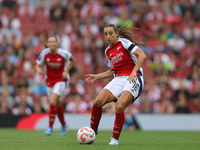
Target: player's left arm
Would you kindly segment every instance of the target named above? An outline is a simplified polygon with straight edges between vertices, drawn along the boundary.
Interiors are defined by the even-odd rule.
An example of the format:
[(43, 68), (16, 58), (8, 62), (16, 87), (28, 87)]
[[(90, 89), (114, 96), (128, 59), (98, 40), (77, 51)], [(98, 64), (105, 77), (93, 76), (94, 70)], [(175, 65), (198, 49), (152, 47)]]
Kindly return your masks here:
[(128, 77), (129, 82), (135, 82), (135, 81), (137, 78), (136, 73), (137, 75), (137, 72), (142, 66), (147, 56), (146, 55), (139, 47), (132, 53), (136, 55), (138, 59), (136, 64), (135, 65), (134, 70), (133, 68), (131, 75), (130, 73), (129, 79)]
[(62, 75), (65, 80), (67, 77), (67, 75), (69, 72), (74, 66), (76, 62), (76, 61), (75, 57), (72, 55), (71, 54), (70, 63), (67, 68), (63, 73)]

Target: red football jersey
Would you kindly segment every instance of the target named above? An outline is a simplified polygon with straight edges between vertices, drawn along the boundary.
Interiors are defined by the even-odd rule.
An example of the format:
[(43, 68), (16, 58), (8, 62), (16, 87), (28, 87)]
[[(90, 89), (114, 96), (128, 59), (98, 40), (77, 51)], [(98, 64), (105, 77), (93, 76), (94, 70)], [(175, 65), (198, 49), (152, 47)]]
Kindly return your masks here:
[[(115, 76), (129, 76), (131, 73), (134, 67), (137, 62), (137, 60), (136, 56), (132, 53), (139, 47), (135, 45), (135, 44), (128, 40), (124, 38), (119, 38), (117, 43), (116, 44), (112, 46), (108, 46), (108, 47), (105, 51), (106, 57), (108, 62), (108, 66), (111, 67), (113, 68), (111, 69), (115, 72)], [(143, 72), (142, 68), (141, 67), (140, 70), (142, 74)]]
[(46, 82), (48, 87), (53, 87), (55, 83), (62, 81), (66, 82), (66, 79), (63, 79), (62, 74), (65, 69), (66, 69), (68, 61), (71, 59), (71, 53), (66, 50), (58, 48), (57, 54), (53, 55), (50, 53), (50, 49), (48, 48), (43, 50), (37, 59), (36, 62), (38, 65), (45, 65), (46, 67)]

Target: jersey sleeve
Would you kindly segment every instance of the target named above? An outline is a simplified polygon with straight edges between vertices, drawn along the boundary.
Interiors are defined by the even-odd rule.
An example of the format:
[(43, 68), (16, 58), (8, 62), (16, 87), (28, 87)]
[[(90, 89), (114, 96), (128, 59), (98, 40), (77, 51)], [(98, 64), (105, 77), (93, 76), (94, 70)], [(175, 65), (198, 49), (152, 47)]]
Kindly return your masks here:
[(72, 55), (69, 51), (66, 50), (64, 51), (65, 55), (64, 54), (65, 61), (67, 61), (71, 59)]
[(113, 65), (111, 61), (109, 60), (107, 56), (106, 55), (107, 63), (108, 68), (109, 67), (113, 67)]
[(71, 59), (72, 55), (68, 50), (62, 49), (60, 47), (58, 52), (61, 56), (62, 54), (62, 56), (65, 60), (65, 62), (66, 62)]
[(45, 56), (46, 52), (43, 50), (40, 54), (36, 60), (36, 63), (39, 65), (44, 65), (45, 63)]
[(105, 50), (105, 54), (107, 62), (107, 66), (109, 67), (113, 67), (113, 65), (110, 59), (109, 60), (106, 53), (108, 48)]
[(133, 43), (129, 40), (124, 38), (120, 38), (120, 40), (122, 43), (123, 47), (129, 51), (130, 53), (134, 53), (134, 51), (139, 47)]

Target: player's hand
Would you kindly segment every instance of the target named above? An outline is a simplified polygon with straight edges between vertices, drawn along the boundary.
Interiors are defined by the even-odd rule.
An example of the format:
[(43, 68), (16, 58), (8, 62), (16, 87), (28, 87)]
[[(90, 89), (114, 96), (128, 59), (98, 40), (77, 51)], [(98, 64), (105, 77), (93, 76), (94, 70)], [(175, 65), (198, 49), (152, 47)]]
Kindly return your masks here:
[(67, 79), (68, 72), (64, 71), (62, 74), (63, 79)]
[(84, 80), (88, 83), (91, 84), (98, 78), (93, 74), (89, 74), (85, 76), (88, 77)]
[(43, 74), (43, 70), (41, 69), (37, 69), (37, 73), (39, 74)]
[(129, 76), (127, 80), (129, 80), (129, 84), (130, 83), (132, 82), (132, 83), (136, 82), (137, 79), (136, 72), (132, 72)]

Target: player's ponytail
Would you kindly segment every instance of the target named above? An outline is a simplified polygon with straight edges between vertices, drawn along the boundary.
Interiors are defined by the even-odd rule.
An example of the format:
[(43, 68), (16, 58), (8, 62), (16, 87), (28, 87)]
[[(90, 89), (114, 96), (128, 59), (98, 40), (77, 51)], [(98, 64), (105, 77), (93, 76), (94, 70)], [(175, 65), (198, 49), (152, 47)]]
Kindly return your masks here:
[(113, 24), (108, 24), (103, 28), (108, 27), (113, 27), (116, 33), (117, 31), (119, 36), (119, 37), (128, 39), (129, 40), (135, 44), (137, 45), (138, 44), (143, 44), (145, 43), (141, 42), (137, 35), (135, 33), (140, 29), (132, 27), (128, 27), (127, 25), (125, 26), (117, 27)]
[(138, 44), (145, 44), (141, 41), (140, 40), (136, 34), (137, 31), (138, 33), (139, 28), (130, 27), (126, 26), (120, 26), (122, 27), (118, 27), (117, 29), (119, 37), (128, 39), (129, 40), (135, 44), (137, 45)]

